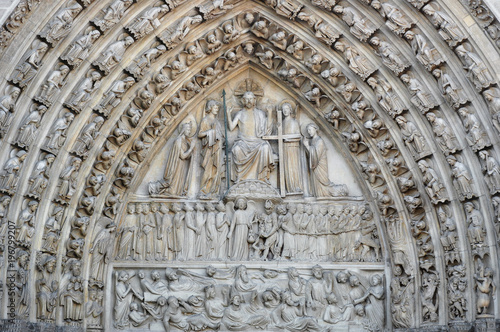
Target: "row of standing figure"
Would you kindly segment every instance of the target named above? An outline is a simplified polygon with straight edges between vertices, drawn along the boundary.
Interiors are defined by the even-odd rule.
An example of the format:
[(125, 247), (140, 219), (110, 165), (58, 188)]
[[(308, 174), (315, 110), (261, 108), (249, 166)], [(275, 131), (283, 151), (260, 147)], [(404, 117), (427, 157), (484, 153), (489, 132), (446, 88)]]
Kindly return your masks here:
[(211, 202), (185, 203), (129, 203), (127, 214), (119, 232), (117, 259), (152, 260), (300, 260), (313, 259), (323, 261), (380, 261), (380, 243), (370, 210), (363, 204), (338, 205), (290, 203), (275, 206), (271, 201), (265, 201), (264, 212), (260, 212), (254, 207), (255, 202), (241, 199), (236, 200), (233, 213), (232, 203), (225, 204), (221, 201), (216, 204)]

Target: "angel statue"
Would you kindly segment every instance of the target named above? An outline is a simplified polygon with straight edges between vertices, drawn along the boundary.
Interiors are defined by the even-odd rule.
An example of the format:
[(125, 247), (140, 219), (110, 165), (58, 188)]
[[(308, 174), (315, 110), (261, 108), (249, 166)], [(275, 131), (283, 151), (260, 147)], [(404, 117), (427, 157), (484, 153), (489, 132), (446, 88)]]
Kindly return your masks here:
[(282, 125), (283, 134), (285, 135), (284, 146), (284, 170), (286, 190), (290, 194), (302, 194), (301, 167), (300, 143), (301, 137), (300, 130), (300, 126), (296, 118), (297, 106), (293, 107), (291, 102), (286, 100), (280, 105), (283, 116)]
[(248, 202), (245, 198), (241, 197), (235, 200), (233, 218), (229, 232), (227, 237), (230, 241), (230, 250), (229, 255), (232, 260), (240, 261), (243, 260), (248, 260), (249, 256), (249, 245), (248, 240), (252, 232), (252, 227), (255, 211), (253, 208), (248, 209), (249, 203), (253, 203), (252, 201)]
[(149, 183), (149, 191), (151, 195), (166, 194), (170, 196), (186, 196), (189, 186), (189, 180), (192, 174), (191, 159), (196, 143), (192, 138), (197, 130), (196, 120), (192, 117), (190, 117), (180, 124), (179, 129), (179, 135), (174, 141), (170, 149), (170, 153), (167, 161), (163, 180)]
[(204, 170), (201, 181), (200, 187), (201, 195), (204, 197), (209, 197), (218, 194), (220, 190), (222, 167), (223, 169), (223, 141), (224, 137), (223, 130), (217, 118), (217, 116), (220, 106), (218, 102), (214, 100), (209, 100), (206, 105), (205, 111), (206, 115), (201, 122), (198, 136), (202, 141), (202, 154), (203, 160), (201, 165)]

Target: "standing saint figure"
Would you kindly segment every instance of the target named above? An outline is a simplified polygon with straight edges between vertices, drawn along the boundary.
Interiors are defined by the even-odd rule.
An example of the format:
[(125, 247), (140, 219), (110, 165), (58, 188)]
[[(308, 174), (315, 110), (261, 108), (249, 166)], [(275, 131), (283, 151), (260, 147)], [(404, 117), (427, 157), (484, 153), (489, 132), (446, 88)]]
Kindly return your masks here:
[(150, 183), (150, 187), (149, 189), (151, 194), (166, 194), (176, 196), (185, 196), (187, 193), (189, 184), (189, 180), (191, 177), (191, 158), (195, 147), (195, 143), (191, 138), (196, 131), (196, 123), (194, 119), (191, 119), (181, 123), (179, 136), (175, 139), (170, 149), (170, 153), (167, 162), (163, 181)]
[(493, 194), (500, 190), (500, 166), (495, 158), (491, 156), (487, 149), (479, 152), (480, 157), (483, 161), (483, 172), (485, 172), (485, 179), (490, 190), (490, 193)]
[(201, 140), (202, 148), (202, 156), (203, 160), (201, 164), (204, 170), (201, 180), (200, 189), (201, 195), (199, 196), (208, 198), (218, 194), (220, 190), (222, 168), (223, 166), (223, 142), (224, 136), (222, 128), (217, 118), (218, 111), (220, 106), (218, 102), (214, 100), (209, 100), (206, 105), (206, 116), (201, 120), (198, 136)]
[(104, 277), (105, 264), (106, 266), (111, 258), (113, 249), (114, 237), (114, 233), (116, 229), (116, 225), (112, 222), (110, 222), (95, 237), (89, 253), (92, 254), (91, 265), (91, 280), (98, 282), (102, 282)]
[(230, 256), (232, 260), (247, 260), (249, 256), (249, 251), (248, 236), (252, 225), (253, 215), (248, 213), (247, 208), (247, 201), (243, 198), (238, 198), (235, 202), (235, 210), (232, 223), (227, 238), (230, 239)]
[(269, 183), (270, 174), (275, 165), (273, 157), (272, 149), (268, 141), (264, 140), (263, 136), (270, 134), (272, 127), (268, 121), (268, 116), (261, 110), (256, 107), (256, 98), (253, 92), (248, 91), (243, 94), (242, 101), (244, 107), (232, 119), (231, 110), (228, 110), (228, 127), (231, 132), (238, 126), (238, 135), (231, 150), (234, 162), (236, 178), (236, 182), (249, 179), (257, 179)]
[(336, 185), (330, 181), (328, 173), (327, 148), (324, 141), (317, 133), (318, 129), (317, 125), (311, 123), (306, 126), (307, 133), (310, 137), (309, 140), (305, 140), (304, 143), (309, 162), (310, 176), (310, 182), (311, 192), (314, 196), (319, 197), (347, 196), (347, 188), (343, 185)]
[[(283, 134), (287, 136), (284, 140), (284, 165), (282, 165), (284, 171), (286, 191), (290, 194), (301, 194), (302, 192), (300, 158), (300, 129), (298, 121), (291, 115), (292, 111), (292, 105), (286, 101), (282, 106), (282, 110), (284, 118), (282, 123), (283, 129)], [(296, 134), (296, 138), (291, 136)]]
[(100, 55), (93, 63), (96, 66), (107, 76), (122, 60), (126, 50), (130, 45), (134, 43), (134, 39), (130, 36), (124, 38), (113, 43), (104, 51)]

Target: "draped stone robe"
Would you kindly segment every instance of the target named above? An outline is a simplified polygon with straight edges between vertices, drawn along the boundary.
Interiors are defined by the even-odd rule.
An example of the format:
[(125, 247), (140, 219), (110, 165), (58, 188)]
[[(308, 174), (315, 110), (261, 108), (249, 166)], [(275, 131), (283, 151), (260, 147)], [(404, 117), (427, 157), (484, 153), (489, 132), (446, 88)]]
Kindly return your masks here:
[(239, 126), (238, 136), (232, 148), (232, 153), (237, 177), (237, 181), (249, 179), (267, 180), (270, 170), (274, 164), (272, 150), (268, 141), (262, 139), (262, 136), (269, 134), (269, 131), (266, 114), (261, 110), (255, 108), (252, 110), (243, 109), (235, 116), (239, 118), (238, 126)]

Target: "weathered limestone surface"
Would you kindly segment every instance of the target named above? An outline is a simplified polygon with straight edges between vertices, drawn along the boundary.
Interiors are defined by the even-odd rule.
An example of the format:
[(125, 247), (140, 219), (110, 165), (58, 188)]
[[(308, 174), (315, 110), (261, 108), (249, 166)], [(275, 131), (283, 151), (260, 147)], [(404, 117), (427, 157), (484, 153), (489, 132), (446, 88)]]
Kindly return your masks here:
[(0, 2), (0, 217), (0, 330), (5, 331), (426, 331), (500, 331), (500, 35), (500, 6), (496, 1), (436, 0), (161, 0), (156, 2), (127, 0), (84, 0), (54, 1), (23, 0)]

